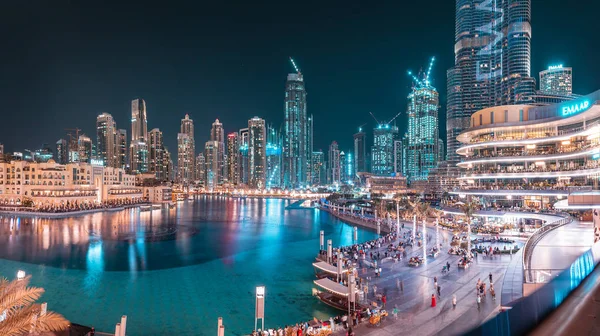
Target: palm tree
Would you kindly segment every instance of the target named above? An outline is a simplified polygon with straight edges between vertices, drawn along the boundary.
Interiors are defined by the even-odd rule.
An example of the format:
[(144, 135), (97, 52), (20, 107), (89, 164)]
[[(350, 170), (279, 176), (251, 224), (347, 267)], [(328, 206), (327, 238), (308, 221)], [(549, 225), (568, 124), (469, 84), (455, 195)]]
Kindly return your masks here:
[(44, 292), (44, 288), (28, 287), (31, 276), (28, 276), (24, 278), (11, 281), (5, 278), (0, 278), (0, 312), (4, 312), (0, 316), (0, 335), (13, 336), (17, 336), (32, 332), (37, 333), (52, 331), (59, 331), (67, 329), (70, 324), (62, 315), (52, 312), (47, 312), (41, 316), (40, 305), (33, 305), (37, 301)]
[(462, 205), (462, 210), (464, 215), (465, 215), (467, 222), (467, 227), (468, 231), (467, 236), (467, 248), (469, 255), (471, 252), (471, 241), (470, 237), (471, 231), (471, 224), (472, 218), (474, 214), (477, 209), (477, 203), (472, 201), (470, 201)]

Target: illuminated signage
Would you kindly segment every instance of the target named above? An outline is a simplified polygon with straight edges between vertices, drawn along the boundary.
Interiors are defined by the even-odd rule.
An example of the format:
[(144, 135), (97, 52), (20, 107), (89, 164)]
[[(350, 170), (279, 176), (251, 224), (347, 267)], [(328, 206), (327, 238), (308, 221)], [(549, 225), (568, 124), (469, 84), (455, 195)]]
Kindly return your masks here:
[(588, 109), (591, 105), (589, 100), (585, 100), (585, 101), (577, 103), (573, 103), (562, 107), (562, 116), (568, 116), (570, 115), (579, 113), (584, 111)]
[(562, 66), (564, 65), (561, 64), (557, 65), (549, 66), (548, 70), (562, 69), (564, 67)]
[(99, 159), (91, 159), (90, 163), (92, 164), (90, 165), (97, 166), (104, 166), (104, 164), (103, 160)]

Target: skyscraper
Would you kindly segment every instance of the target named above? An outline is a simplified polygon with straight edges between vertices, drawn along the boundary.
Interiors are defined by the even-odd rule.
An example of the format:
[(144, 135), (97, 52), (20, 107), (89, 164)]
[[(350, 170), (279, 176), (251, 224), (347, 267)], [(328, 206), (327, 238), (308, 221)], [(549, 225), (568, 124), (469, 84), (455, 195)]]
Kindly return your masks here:
[(280, 188), (282, 185), (282, 141), (281, 132), (271, 125), (267, 126), (267, 149), (266, 151), (267, 159), (266, 178), (267, 188)]
[(249, 185), (254, 188), (264, 189), (266, 185), (266, 128), (264, 119), (254, 117), (248, 121), (249, 139), (249, 155), (248, 153), (249, 159), (250, 178)]
[(455, 66), (447, 71), (447, 156), (449, 161), (458, 162), (459, 158), (455, 151), (459, 146), (457, 136), (464, 130), (470, 127), (470, 117), (474, 112), (488, 107), (513, 104), (527, 100), (535, 91), (535, 80), (530, 77), (531, 35), (531, 7), (530, 0), (456, 0), (455, 52)]
[(132, 130), (130, 146), (130, 169), (132, 173), (144, 173), (148, 172), (148, 145), (147, 122), (147, 113), (145, 101), (142, 99), (134, 99), (132, 102)]
[(68, 153), (68, 148), (67, 141), (64, 139), (59, 139), (56, 143), (55, 158), (55, 162), (59, 163), (60, 164), (66, 164), (69, 162)]
[(244, 128), (239, 131), (240, 142), (239, 153), (239, 175), (240, 183), (248, 185), (249, 181), (249, 128)]
[(196, 168), (194, 163), (195, 157), (195, 150), (194, 129), (193, 120), (190, 119), (188, 113), (181, 121), (180, 133), (178, 135), (178, 159), (177, 163), (178, 169), (178, 182), (186, 184), (191, 183), (195, 178), (195, 174)]
[[(421, 180), (426, 180), (430, 169), (435, 168), (437, 164), (439, 155), (438, 144), (439, 146), (438, 119), (439, 97), (437, 90), (431, 84), (429, 75), (429, 71), (420, 78), (414, 77), (412, 91), (408, 96), (408, 104), (407, 108), (408, 120), (408, 126), (407, 170), (407, 178), (409, 183)], [(433, 58), (429, 68), (430, 70), (433, 63)]]
[(236, 132), (232, 132), (227, 135), (227, 150), (228, 182), (233, 185), (237, 185), (240, 183), (239, 172), (239, 156), (240, 158), (239, 149), (240, 145), (239, 140), (239, 134)]
[(196, 175), (195, 180), (202, 185), (205, 185), (206, 181), (206, 162), (204, 154), (201, 151), (196, 158)]
[(309, 124), (309, 119), (307, 115), (306, 102), (306, 94), (305, 85), (301, 72), (288, 74), (285, 88), (284, 111), (285, 115), (284, 126), (283, 168), (284, 184), (285, 188), (295, 188), (307, 186), (307, 171), (310, 164), (309, 158), (312, 153), (312, 139), (309, 139), (309, 132), (312, 132), (312, 128)]
[(147, 114), (145, 101), (142, 99), (134, 99), (131, 104), (132, 108), (132, 118), (131, 116), (132, 124), (131, 142), (138, 141), (147, 142)]
[(116, 160), (117, 168), (127, 169), (127, 158), (127, 134), (125, 129), (119, 129), (116, 133), (117, 158)]
[(326, 175), (325, 170), (324, 154), (322, 150), (312, 152), (312, 180), (311, 184), (317, 186), (326, 184)]
[(218, 184), (222, 185), (227, 178), (226, 152), (226, 148), (224, 132), (223, 125), (217, 118), (213, 124), (212, 124), (210, 141), (215, 141), (219, 142), (217, 160), (217, 164), (220, 170), (218, 177)]
[(219, 141), (207, 141), (205, 144), (205, 151), (206, 169), (205, 173), (206, 175), (206, 179), (205, 188), (212, 191), (213, 189), (217, 187), (220, 178), (219, 175), (222, 169), (218, 166), (219, 158), (218, 160), (219, 150)]
[(340, 181), (343, 183), (347, 182), (348, 177), (346, 168), (347, 162), (347, 156), (345, 152), (344, 151), (340, 151)]
[(354, 172), (368, 172), (367, 166), (366, 141), (366, 135), (360, 127), (358, 133), (355, 133), (353, 137), (354, 139)]
[(333, 141), (329, 147), (328, 158), (328, 183), (331, 184), (340, 183), (341, 177), (340, 157), (340, 153), (338, 145), (336, 141)]
[(572, 68), (568, 67), (563, 67), (563, 65), (557, 65), (555, 66), (551, 66), (547, 69), (542, 71), (539, 73), (540, 83), (540, 91), (545, 94), (562, 95), (568, 96), (572, 94)]
[(93, 146), (92, 141), (87, 135), (83, 134), (79, 136), (78, 141), (78, 162), (91, 163), (91, 161), (93, 157)]
[(97, 158), (103, 162), (104, 166), (113, 167), (118, 167), (118, 157), (117, 153), (118, 149), (117, 143), (116, 124), (112, 116), (107, 113), (103, 113), (97, 116), (96, 129), (97, 127), (97, 141), (96, 154)]
[(157, 179), (162, 181), (168, 179), (167, 165), (168, 165), (164, 157), (165, 153), (163, 139), (163, 134), (157, 127), (149, 132), (149, 166), (148, 173), (154, 173)]
[(395, 126), (391, 126), (388, 124), (380, 124), (373, 130), (374, 140), (371, 152), (372, 153), (371, 168), (371, 172), (376, 175), (385, 176), (391, 175), (394, 171), (394, 141), (399, 129)]
[(142, 174), (148, 172), (148, 146), (146, 142), (139, 140), (135, 140), (130, 145), (130, 170), (132, 174)]

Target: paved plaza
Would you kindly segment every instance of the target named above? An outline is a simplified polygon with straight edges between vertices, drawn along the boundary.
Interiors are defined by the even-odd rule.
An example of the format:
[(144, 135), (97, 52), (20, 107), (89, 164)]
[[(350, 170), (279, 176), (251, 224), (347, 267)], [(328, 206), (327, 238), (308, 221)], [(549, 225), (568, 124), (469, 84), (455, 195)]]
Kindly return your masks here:
[[(370, 276), (368, 299), (373, 302), (373, 285), (377, 286), (377, 293), (385, 293), (387, 297), (386, 309), (390, 314), (380, 326), (376, 327), (363, 320), (359, 326), (354, 328), (357, 335), (453, 335), (461, 333), (475, 327), (498, 312), (500, 307), (500, 298), (506, 269), (514, 258), (520, 258), (520, 253), (515, 255), (498, 255), (491, 257), (478, 256), (467, 270), (457, 268), (459, 256), (448, 254), (452, 234), (445, 230), (440, 229), (440, 242), (443, 246), (437, 258), (426, 257), (427, 262), (418, 267), (408, 266), (408, 259), (413, 256), (423, 256), (423, 247), (408, 248), (406, 257), (396, 263), (388, 261), (379, 265), (382, 269), (382, 277), (376, 277), (373, 268), (363, 267), (362, 260), (358, 275), (364, 279)], [(488, 291), (478, 310), (476, 299), (476, 284), (478, 279), (486, 283), (489, 290), (489, 273), (492, 273), (496, 297), (494, 301)], [(434, 286), (434, 277), (438, 278), (438, 284), (441, 288), (441, 296), (437, 301), (437, 307), (431, 307), (431, 295), (436, 293)], [(435, 229), (428, 227), (429, 238), (427, 249), (435, 245)], [(442, 268), (448, 261), (451, 266), (450, 271), (442, 275)], [(399, 312), (396, 320), (391, 313), (396, 304)], [(401, 235), (408, 232), (413, 223), (407, 223)], [(452, 295), (457, 297), (457, 305), (455, 310), (452, 306)], [(397, 288), (397, 278), (403, 282), (403, 291)], [(378, 249), (383, 257), (387, 246)], [(344, 335), (346, 330), (338, 330), (335, 335)], [(423, 226), (417, 226), (417, 232), (421, 231)], [(503, 249), (502, 245), (493, 245)]]

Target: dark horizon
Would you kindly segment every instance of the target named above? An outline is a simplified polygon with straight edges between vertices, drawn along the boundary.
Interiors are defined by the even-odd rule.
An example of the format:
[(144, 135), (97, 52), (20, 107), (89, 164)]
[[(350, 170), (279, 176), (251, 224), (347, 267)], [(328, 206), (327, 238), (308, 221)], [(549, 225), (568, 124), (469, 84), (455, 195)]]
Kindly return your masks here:
[[(334, 139), (344, 151), (351, 148), (352, 136), (363, 123), (372, 142), (370, 129), (376, 125), (368, 112), (373, 112), (379, 120), (388, 120), (404, 109), (411, 82), (407, 71), (426, 67), (431, 56), (437, 57), (432, 73), (433, 84), (440, 94), (440, 138), (445, 141), (446, 72), (454, 63), (454, 2), (443, 1), (409, 3), (362, 4), (357, 1), (321, 4), (309, 3), (297, 8), (294, 3), (209, 5), (190, 3), (168, 8), (130, 3), (100, 4), (49, 3), (34, 1), (28, 4), (10, 2), (2, 13), (2, 29), (9, 33), (2, 56), (2, 99), (4, 103), (3, 121), (0, 125), (0, 141), (8, 152), (36, 149), (47, 142), (52, 149), (59, 138), (66, 138), (65, 128), (79, 127), (96, 142), (95, 124), (97, 115), (103, 112), (112, 114), (119, 127), (131, 132), (130, 113), (131, 100), (139, 97), (145, 99), (148, 109), (148, 130), (159, 127), (163, 132), (166, 146), (176, 156), (176, 137), (182, 117), (188, 112), (194, 121), (197, 153), (203, 148), (213, 121), (218, 118), (228, 133), (247, 126), (247, 120), (257, 115), (276, 127), (283, 123), (283, 100), (286, 75), (293, 71), (288, 57), (293, 56), (305, 77), (307, 92), (307, 111), (315, 117), (314, 149), (325, 151)], [(574, 69), (574, 93), (586, 94), (600, 88), (600, 64), (594, 58), (598, 39), (589, 25), (600, 4), (566, 6), (557, 0), (532, 0), (532, 77), (552, 64), (561, 63)], [(405, 112), (396, 119), (402, 134), (406, 128), (406, 116)]]

